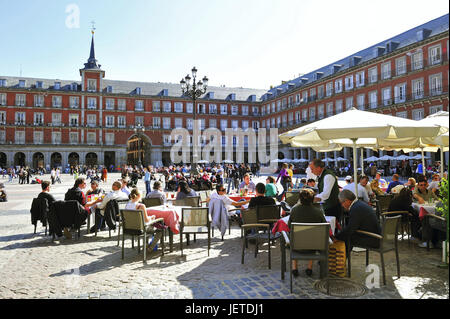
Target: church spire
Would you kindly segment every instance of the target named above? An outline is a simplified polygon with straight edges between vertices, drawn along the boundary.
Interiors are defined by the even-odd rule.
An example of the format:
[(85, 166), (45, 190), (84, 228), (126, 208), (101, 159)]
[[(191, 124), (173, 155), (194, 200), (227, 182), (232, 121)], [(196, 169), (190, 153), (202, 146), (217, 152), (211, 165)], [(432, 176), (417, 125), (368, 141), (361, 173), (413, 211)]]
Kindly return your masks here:
[(93, 24), (91, 34), (92, 32), (92, 38), (91, 42), (90, 55), (88, 60), (87, 63), (83, 64), (85, 65), (85, 69), (100, 69), (100, 65), (97, 65), (97, 61), (95, 58), (95, 53), (94, 38), (95, 30), (96, 30), (94, 21), (92, 24)]

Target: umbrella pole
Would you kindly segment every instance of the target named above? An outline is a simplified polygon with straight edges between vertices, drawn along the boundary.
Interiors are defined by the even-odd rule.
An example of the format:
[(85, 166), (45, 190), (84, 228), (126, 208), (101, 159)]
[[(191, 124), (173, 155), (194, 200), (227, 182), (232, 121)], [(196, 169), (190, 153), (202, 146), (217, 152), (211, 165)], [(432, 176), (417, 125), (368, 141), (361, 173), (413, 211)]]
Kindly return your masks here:
[(425, 165), (424, 152), (423, 147), (421, 150), (422, 160), (423, 170), (423, 174), (426, 178), (426, 169)]
[(362, 174), (360, 175), (364, 176), (365, 175), (364, 170), (364, 148), (361, 148), (361, 164)]
[(443, 145), (440, 145), (440, 156), (441, 160), (440, 169), (440, 178), (442, 181), (444, 170), (444, 156)]
[(356, 139), (352, 139), (353, 145), (353, 162), (354, 174), (355, 192), (356, 197), (358, 200), (358, 190), (357, 173), (357, 152), (356, 143)]

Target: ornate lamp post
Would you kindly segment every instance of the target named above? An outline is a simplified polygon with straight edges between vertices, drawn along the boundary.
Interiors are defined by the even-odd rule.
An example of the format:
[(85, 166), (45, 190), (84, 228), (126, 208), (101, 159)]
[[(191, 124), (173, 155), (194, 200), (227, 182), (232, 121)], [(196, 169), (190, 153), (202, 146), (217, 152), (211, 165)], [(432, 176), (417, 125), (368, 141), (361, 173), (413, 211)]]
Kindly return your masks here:
[(142, 135), (145, 129), (140, 123), (134, 128), (134, 131), (138, 138), (137, 144), (138, 154), (138, 163), (141, 167), (143, 164), (143, 163), (142, 159), (144, 150), (143, 149), (143, 142)]
[[(203, 79), (196, 82), (197, 74), (197, 70), (194, 66), (191, 71), (192, 71), (192, 79), (189, 74), (183, 79), (180, 82), (183, 96), (190, 97), (193, 101), (193, 120), (196, 121), (196, 100), (201, 96), (206, 93), (208, 83), (209, 79), (205, 76)], [(193, 165), (197, 163), (196, 153), (195, 155), (192, 151), (191, 171), (191, 175), (192, 173), (196, 174), (196, 169)], [(191, 85), (191, 79), (193, 80)]]

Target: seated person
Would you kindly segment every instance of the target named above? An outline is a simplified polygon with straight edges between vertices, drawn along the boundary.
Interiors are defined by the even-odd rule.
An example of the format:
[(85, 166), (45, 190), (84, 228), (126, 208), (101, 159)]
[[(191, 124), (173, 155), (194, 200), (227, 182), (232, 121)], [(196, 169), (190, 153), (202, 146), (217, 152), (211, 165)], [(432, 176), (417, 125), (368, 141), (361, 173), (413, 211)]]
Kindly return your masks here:
[[(412, 191), (408, 188), (403, 186), (403, 187), (394, 197), (391, 201), (388, 208), (388, 212), (395, 211), (408, 211), (411, 215), (410, 220), (411, 218), (411, 236), (417, 238), (421, 238), (420, 227), (421, 229), (421, 223), (419, 217), (419, 212), (415, 210), (412, 206), (413, 200), (413, 196)], [(396, 187), (401, 187), (400, 185)]]
[(336, 234), (336, 239), (344, 241), (347, 243), (350, 241), (350, 247), (346, 247), (350, 251), (355, 246), (360, 247), (379, 248), (380, 243), (378, 239), (361, 234), (360, 234), (355, 231), (360, 230), (365, 231), (381, 235), (381, 228), (376, 214), (373, 208), (363, 201), (357, 199), (355, 195), (351, 190), (344, 190), (340, 192), (338, 197), (343, 209), (349, 212), (349, 220), (347, 225), (341, 231)]
[(316, 180), (314, 179), (308, 179), (306, 184), (303, 188), (311, 189), (315, 191), (316, 189)]
[(265, 196), (270, 197), (276, 197), (278, 192), (275, 184), (275, 180), (274, 177), (270, 176), (268, 176), (266, 180), (265, 191)]
[(227, 194), (226, 195), (226, 190), (224, 186), (221, 183), (220, 185), (216, 185), (216, 190), (211, 193), (210, 197), (205, 200), (209, 203), (211, 200), (218, 199), (222, 201), (227, 209), (228, 210), (232, 209), (233, 207), (232, 206), (236, 207), (240, 207), (249, 203), (251, 201), (245, 200), (247, 201), (235, 201), (229, 198)]
[(5, 191), (4, 190), (4, 184), (2, 183), (0, 183), (0, 202), (7, 202), (7, 195)]
[[(129, 198), (130, 196), (130, 200), (125, 207), (125, 209), (136, 210), (141, 210), (144, 214), (143, 213), (144, 219), (144, 221), (146, 225), (150, 223), (153, 219), (154, 221), (154, 216), (148, 216), (146, 211), (146, 207), (144, 204), (140, 203), (141, 198), (141, 194), (137, 188), (133, 188), (130, 193)], [(147, 251), (148, 253), (152, 252), (154, 248), (158, 242), (162, 237), (163, 232), (156, 232), (153, 239), (151, 243), (148, 243), (147, 247)]]
[(48, 181), (42, 181), (41, 185), (42, 191), (38, 196), (39, 199), (43, 198), (47, 199), (47, 201), (49, 206), (49, 208), (51, 204), (56, 201), (56, 200), (53, 195), (50, 194), (50, 182)]
[(243, 178), (243, 182), (239, 184), (239, 189), (242, 189), (247, 188), (249, 192), (255, 192), (255, 184), (251, 181), (250, 176), (248, 173), (246, 173)]
[(429, 183), (428, 189), (430, 190), (438, 196), (439, 196), (440, 180), (440, 175), (438, 174), (434, 174), (432, 177), (432, 181), (433, 182)]
[(84, 207), (86, 204), (86, 199), (83, 190), (86, 186), (86, 182), (85, 178), (80, 177), (75, 180), (75, 182), (74, 187), (70, 189), (66, 192), (64, 200), (66, 201), (71, 200), (76, 200)]
[(128, 196), (129, 196), (131, 191), (130, 190), (127, 185), (131, 181), (127, 178), (123, 179), (122, 178), (121, 184), (121, 188), (120, 190)]
[(403, 185), (402, 184), (399, 180), (399, 176), (398, 174), (394, 174), (392, 177), (393, 181), (389, 183), (389, 185), (386, 191), (387, 194), (390, 194), (392, 189), (393, 188), (399, 185)]
[(249, 203), (248, 208), (256, 207), (258, 206), (262, 206), (275, 205), (276, 204), (275, 200), (271, 197), (266, 197), (265, 194), (266, 190), (266, 186), (262, 183), (258, 183), (255, 187), (256, 196), (252, 198), (251, 199)]
[(375, 196), (369, 184), (368, 185), (369, 179), (369, 177), (367, 176), (361, 176), (359, 183), (362, 187), (364, 187), (369, 197), (369, 198), (373, 198)]
[(382, 175), (381, 172), (377, 172), (375, 178), (379, 183), (380, 188), (387, 188), (388, 186), (388, 184), (386, 180), (381, 178)]
[(105, 191), (103, 189), (99, 187), (99, 182), (95, 180), (94, 180), (92, 181), (91, 182), (91, 189), (87, 191), (86, 196), (93, 195), (100, 195), (105, 193)]
[(188, 186), (187, 182), (183, 181), (180, 181), (178, 187), (176, 198), (176, 200), (185, 199), (183, 198), (189, 197), (193, 197), (198, 196), (196, 192)]
[(381, 196), (385, 195), (385, 194), (379, 186), (379, 184), (378, 180), (374, 179), (373, 179), (370, 184), (372, 191), (376, 196)]
[(417, 186), (414, 190), (413, 193), (414, 200), (418, 202), (420, 204), (424, 204), (432, 199), (434, 201), (439, 201), (439, 199), (432, 190), (428, 189), (428, 183), (425, 177), (421, 175), (421, 176), (418, 181)]
[[(291, 210), (291, 214), (289, 219), (288, 226), (291, 230), (291, 223), (323, 223), (327, 222), (324, 215), (323, 211), (319, 208), (313, 205), (315, 193), (312, 189), (305, 188), (300, 191), (299, 198), (299, 203), (294, 206)], [(296, 278), (298, 276), (297, 261), (293, 259), (292, 264), (293, 274)], [(313, 262), (311, 259), (308, 264), (308, 268), (306, 270), (306, 274), (311, 277), (312, 273), (312, 268)]]
[(404, 185), (407, 187), (412, 191), (415, 189), (416, 185), (416, 181), (415, 179), (411, 177), (412, 178), (409, 178), (407, 183)]
[(297, 184), (299, 185), (295, 185), (295, 188), (301, 189), (305, 187), (307, 183), (307, 179), (305, 178), (301, 178), (299, 183)]
[[(370, 200), (366, 190), (362, 185), (358, 183), (357, 185), (358, 189), (358, 196), (360, 200), (361, 198), (364, 202), (369, 203)], [(355, 184), (352, 177), (351, 181), (352, 182), (348, 184), (342, 189), (345, 190), (349, 190), (354, 193), (355, 193)], [(358, 180), (360, 177), (361, 176), (358, 176)]]
[(162, 189), (163, 189), (162, 186), (161, 182), (157, 181), (155, 181), (153, 185), (153, 191), (147, 194), (146, 197), (147, 198), (160, 198), (161, 203), (164, 204), (166, 203), (166, 196)]
[(114, 199), (117, 200), (128, 200), (128, 195), (121, 191), (122, 184), (118, 180), (112, 184), (112, 191), (106, 195), (103, 199), (101, 198), (95, 201), (88, 204), (89, 206), (93, 206), (96, 210), (95, 209), (96, 215), (96, 220), (95, 225), (91, 228), (90, 232), (95, 232), (96, 228), (102, 226), (102, 218), (104, 215), (106, 206), (109, 201)]

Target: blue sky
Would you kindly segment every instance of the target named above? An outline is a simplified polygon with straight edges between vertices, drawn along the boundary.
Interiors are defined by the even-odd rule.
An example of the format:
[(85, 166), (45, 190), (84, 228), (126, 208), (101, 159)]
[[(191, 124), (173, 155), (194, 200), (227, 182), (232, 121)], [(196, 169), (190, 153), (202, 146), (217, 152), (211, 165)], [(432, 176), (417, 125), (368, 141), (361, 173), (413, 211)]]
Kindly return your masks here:
[[(200, 76), (208, 75), (211, 85), (225, 85), (229, 87), (246, 87), (264, 89), (296, 77), (301, 73), (307, 73), (449, 12), (448, 1), (432, 0), (358, 1), (354, 0), (336, 1), (274, 0), (136, 0), (132, 1), (112, 0), (36, 0), (20, 1), (0, 0), (0, 75), (19, 76), (21, 68), (23, 77), (39, 77), (52, 79), (79, 80), (79, 71), (89, 56), (91, 20), (96, 22), (96, 56), (106, 73), (106, 78), (113, 80), (178, 83), (194, 65), (198, 68)], [(79, 8), (79, 28), (68, 28), (66, 22), (71, 12), (66, 13), (66, 8), (73, 3)]]

